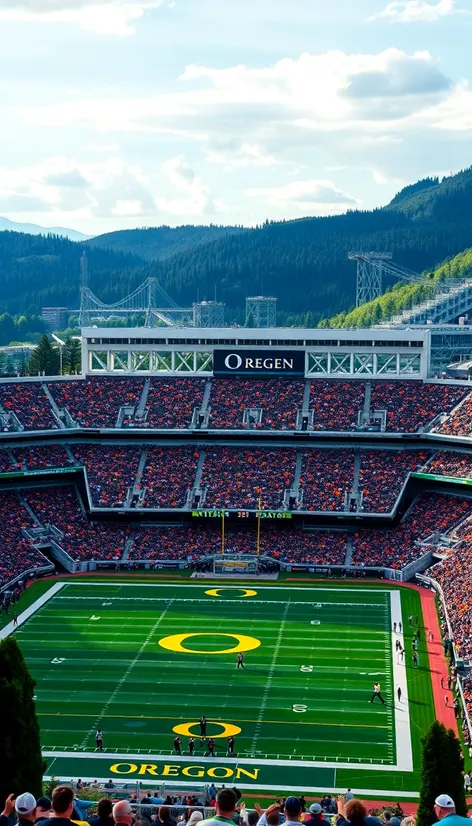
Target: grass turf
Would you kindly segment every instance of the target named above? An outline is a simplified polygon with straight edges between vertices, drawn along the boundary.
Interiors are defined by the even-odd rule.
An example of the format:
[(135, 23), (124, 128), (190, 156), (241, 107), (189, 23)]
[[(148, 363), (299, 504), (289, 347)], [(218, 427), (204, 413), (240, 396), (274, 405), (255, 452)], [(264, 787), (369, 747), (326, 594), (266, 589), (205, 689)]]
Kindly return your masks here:
[[(395, 585), (375, 586), (321, 583), (306, 588), (247, 585), (259, 593), (244, 599), (234, 583), (217, 598), (204, 593), (212, 585), (128, 584), (107, 581), (68, 584), (16, 632), (37, 683), (37, 706), (45, 749), (60, 748), (89, 752), (94, 746), (94, 729), (98, 724), (104, 730), (104, 746), (111, 753), (171, 754), (175, 725), (193, 722), (204, 712), (209, 720), (237, 725), (236, 748), (239, 756), (279, 760), (337, 760), (350, 766), (336, 770), (336, 785), (375, 789), (418, 790), (419, 739), (434, 717), (426, 653), (420, 646), (421, 669), (409, 669), (410, 636), (406, 627), (407, 670), (414, 765), (414, 772), (378, 771), (375, 766), (396, 763), (392, 700), (393, 691), (389, 601), (386, 591)], [(233, 646), (237, 641), (221, 634), (246, 634), (262, 644), (245, 655), (246, 671), (236, 669), (236, 654), (209, 653)], [(159, 639), (178, 633), (205, 633), (183, 642), (196, 653), (171, 652), (159, 646)], [(421, 617), (419, 594), (401, 588), (404, 626), (410, 612)], [(373, 680), (378, 677), (389, 704), (367, 705)], [(215, 722), (208, 725), (207, 735), (219, 735), (223, 728)], [(226, 739), (216, 739), (218, 755), (225, 755)], [(359, 769), (359, 762), (373, 766), (368, 772)], [(197, 738), (196, 755), (204, 753)]]

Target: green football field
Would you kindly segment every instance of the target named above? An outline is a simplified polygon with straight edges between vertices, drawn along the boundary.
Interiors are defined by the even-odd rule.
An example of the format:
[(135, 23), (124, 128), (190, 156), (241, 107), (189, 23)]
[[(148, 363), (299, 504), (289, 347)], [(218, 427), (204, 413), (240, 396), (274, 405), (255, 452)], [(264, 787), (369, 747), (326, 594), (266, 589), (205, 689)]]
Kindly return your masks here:
[[(413, 798), (418, 789), (419, 738), (434, 718), (430, 677), (423, 633), (419, 669), (411, 667), (411, 634), (406, 617), (413, 614), (422, 626), (420, 595), (388, 583), (378, 586), (326, 582), (312, 585), (211, 583), (207, 582), (165, 584), (87, 579), (55, 583), (31, 606), (29, 618), (15, 631), (36, 682), (37, 707), (49, 776), (113, 779), (117, 782), (144, 781), (192, 785), (207, 782), (236, 781), (242, 788), (306, 790), (356, 788), (379, 795), (388, 792)], [(207, 736), (215, 737), (216, 757), (209, 757), (197, 723), (203, 713), (208, 719)], [(374, 679), (380, 681), (385, 704), (370, 701)], [(104, 754), (94, 752), (96, 727), (103, 729)], [(227, 756), (227, 735), (235, 734), (235, 757)], [(404, 664), (395, 652), (395, 639), (400, 639), (406, 650)], [(173, 753), (173, 740), (178, 732), (182, 740), (182, 756)], [(191, 733), (197, 739), (194, 755), (188, 755), (188, 740)], [(405, 637), (392, 632), (393, 621), (402, 622)], [(244, 670), (236, 667), (238, 650), (244, 652)], [(400, 703), (396, 695), (399, 685), (403, 691)]]

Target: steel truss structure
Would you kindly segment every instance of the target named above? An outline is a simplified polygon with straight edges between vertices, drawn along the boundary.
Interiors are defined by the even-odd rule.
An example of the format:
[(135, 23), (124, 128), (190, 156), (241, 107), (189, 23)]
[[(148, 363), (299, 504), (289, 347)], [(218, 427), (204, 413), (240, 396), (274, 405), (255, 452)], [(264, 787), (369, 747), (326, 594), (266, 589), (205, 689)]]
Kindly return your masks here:
[(86, 268), (83, 255), (81, 266), (82, 271), (81, 302), (79, 313), (79, 327), (89, 326), (98, 319), (117, 316), (127, 316), (137, 314), (145, 315), (145, 327), (155, 327), (163, 323), (167, 326), (191, 326), (193, 322), (193, 308), (180, 308), (159, 284), (156, 278), (150, 277), (132, 292), (119, 301), (111, 304), (107, 304), (98, 299), (87, 285), (86, 280)]
[(389, 252), (349, 252), (348, 259), (357, 261), (356, 306), (358, 307), (382, 295), (383, 291), (383, 275), (387, 274), (404, 281), (415, 282), (425, 280), (423, 276), (393, 262), (393, 254)]

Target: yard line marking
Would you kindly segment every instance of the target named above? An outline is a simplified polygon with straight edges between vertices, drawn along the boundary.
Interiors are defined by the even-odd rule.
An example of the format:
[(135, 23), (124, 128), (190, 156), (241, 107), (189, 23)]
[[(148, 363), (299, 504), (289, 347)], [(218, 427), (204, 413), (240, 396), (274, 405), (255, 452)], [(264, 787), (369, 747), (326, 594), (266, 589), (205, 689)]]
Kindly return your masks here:
[(85, 749), (89, 738), (93, 731), (97, 729), (100, 722), (106, 715), (106, 712), (112, 703), (139, 659), (144, 650), (151, 640), (155, 632), (166, 615), (174, 600), (171, 600), (156, 621), (152, 627), (133, 660), (130, 663), (108, 700), (103, 707), (102, 711), (84, 738), (80, 746), (81, 749)]
[(281, 645), (285, 624), (290, 606), (290, 600), (287, 600), (280, 624), (277, 638), (275, 643), (273, 655), (266, 684), (260, 705), (259, 713), (255, 729), (251, 747), (251, 753), (255, 753), (260, 733), (261, 725), (267, 704), (269, 692), (271, 687), (274, 674), (277, 657)]
[[(296, 724), (306, 726), (325, 726), (336, 727), (384, 729), (389, 729), (389, 726), (383, 725), (373, 725), (349, 723), (302, 722), (297, 719)], [(127, 715), (105, 714), (102, 719), (132, 719), (143, 720), (147, 719), (154, 720), (186, 720), (187, 716), (174, 717), (150, 715)], [(48, 713), (36, 712), (39, 717), (68, 717), (89, 718), (91, 715), (80, 713), (69, 713), (63, 714), (62, 712)], [(267, 720), (263, 722), (268, 724), (287, 725), (293, 726), (295, 722), (286, 720)], [(258, 720), (240, 719), (234, 718), (233, 723), (253, 723), (257, 724)]]

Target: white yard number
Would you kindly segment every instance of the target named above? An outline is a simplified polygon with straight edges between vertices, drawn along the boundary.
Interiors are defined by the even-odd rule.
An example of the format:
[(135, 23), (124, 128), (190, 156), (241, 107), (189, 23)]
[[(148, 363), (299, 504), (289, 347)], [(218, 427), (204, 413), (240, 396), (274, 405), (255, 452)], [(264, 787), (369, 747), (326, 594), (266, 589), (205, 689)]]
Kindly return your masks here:
[(59, 664), (65, 661), (65, 658), (55, 658), (51, 660), (51, 663), (55, 664)]
[(292, 709), (295, 712), (299, 713), (303, 713), (307, 711), (307, 706), (303, 704), (293, 704)]
[(108, 606), (112, 605), (112, 602), (104, 602), (103, 601), (102, 606)]
[(100, 617), (98, 616), (93, 615), (90, 619), (91, 621), (95, 621), (100, 620)]
[(321, 624), (319, 620), (312, 620), (310, 624), (313, 625), (319, 625)]
[(303, 665), (300, 667), (300, 671), (310, 673), (313, 671), (313, 666), (309, 665), (310, 666)]

